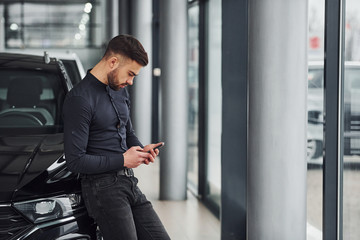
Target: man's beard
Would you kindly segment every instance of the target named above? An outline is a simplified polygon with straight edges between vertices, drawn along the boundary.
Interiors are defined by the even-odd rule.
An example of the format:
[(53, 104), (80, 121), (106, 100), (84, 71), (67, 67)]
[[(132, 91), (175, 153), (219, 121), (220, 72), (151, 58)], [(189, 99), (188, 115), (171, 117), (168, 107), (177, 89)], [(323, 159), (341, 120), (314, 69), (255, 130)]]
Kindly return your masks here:
[(118, 72), (118, 70), (116, 69), (107, 74), (108, 82), (109, 87), (114, 90), (117, 91), (121, 89), (121, 86), (127, 85), (125, 84), (118, 84), (116, 80), (116, 76)]

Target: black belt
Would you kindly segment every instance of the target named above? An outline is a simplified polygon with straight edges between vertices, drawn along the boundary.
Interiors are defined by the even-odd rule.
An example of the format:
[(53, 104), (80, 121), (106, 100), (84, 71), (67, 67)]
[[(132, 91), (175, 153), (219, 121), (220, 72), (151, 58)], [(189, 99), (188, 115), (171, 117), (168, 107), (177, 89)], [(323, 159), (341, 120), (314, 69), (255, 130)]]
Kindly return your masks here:
[(126, 175), (124, 176), (130, 177), (134, 176), (134, 173), (132, 169), (130, 168), (125, 168), (121, 170), (116, 172), (116, 173), (117, 176), (122, 175)]
[(128, 168), (124, 168), (124, 169), (114, 172), (110, 172), (98, 174), (82, 174), (81, 177), (87, 179), (96, 179), (108, 176), (114, 175), (119, 176), (123, 176), (130, 177), (134, 176), (134, 173), (132, 169)]

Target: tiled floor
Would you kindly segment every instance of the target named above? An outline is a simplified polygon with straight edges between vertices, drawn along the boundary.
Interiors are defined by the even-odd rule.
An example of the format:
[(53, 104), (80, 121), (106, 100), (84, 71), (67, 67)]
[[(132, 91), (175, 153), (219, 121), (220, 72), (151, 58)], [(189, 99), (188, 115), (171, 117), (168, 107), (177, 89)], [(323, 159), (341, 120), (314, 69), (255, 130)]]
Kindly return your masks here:
[(158, 201), (159, 191), (159, 159), (156, 163), (148, 165), (143, 165), (136, 169), (135, 170), (135, 174), (139, 181), (139, 187), (147, 197), (150, 200), (168, 232), (172, 240), (220, 240), (220, 221), (208, 210), (188, 191), (188, 199), (184, 201)]

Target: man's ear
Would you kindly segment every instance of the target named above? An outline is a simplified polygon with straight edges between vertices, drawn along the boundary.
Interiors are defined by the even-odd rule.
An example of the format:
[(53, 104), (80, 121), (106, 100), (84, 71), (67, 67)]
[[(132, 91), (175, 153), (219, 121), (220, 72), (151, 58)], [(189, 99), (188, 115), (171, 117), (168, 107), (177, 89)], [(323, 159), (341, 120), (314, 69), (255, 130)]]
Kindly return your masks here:
[(113, 56), (114, 57), (111, 57), (107, 60), (109, 67), (111, 70), (117, 68), (119, 64), (119, 59), (117, 57)]

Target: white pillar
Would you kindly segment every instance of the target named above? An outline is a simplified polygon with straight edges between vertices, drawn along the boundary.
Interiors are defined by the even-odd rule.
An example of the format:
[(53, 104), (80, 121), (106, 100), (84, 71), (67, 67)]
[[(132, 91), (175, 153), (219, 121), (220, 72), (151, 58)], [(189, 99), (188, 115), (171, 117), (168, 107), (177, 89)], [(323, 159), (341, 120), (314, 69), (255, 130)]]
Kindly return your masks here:
[(306, 134), (307, 114), (306, 110), (307, 94), (307, 41), (308, 23), (307, 14), (307, 0), (252, 0), (249, 5), (249, 110), (248, 155), (248, 239), (255, 240), (306, 240)]
[(160, 59), (162, 71), (160, 82), (161, 92), (161, 139), (167, 144), (162, 150), (160, 164), (160, 199), (165, 200), (182, 200), (186, 199), (187, 165), (187, 120), (188, 108), (187, 81), (187, 1), (169, 1), (160, 1)]
[(111, 14), (111, 34), (111, 38), (117, 36), (119, 33), (119, 1), (117, 0), (111, 0), (111, 10), (110, 8)]
[(2, 5), (0, 5), (0, 51), (4, 51), (5, 49), (5, 19), (3, 14), (4, 12), (4, 6)]
[(140, 74), (135, 78), (132, 93), (132, 107), (131, 109), (133, 118), (132, 120), (136, 134), (140, 141), (145, 145), (151, 143), (151, 134), (152, 94), (152, 22), (152, 0), (134, 0), (131, 2), (132, 6), (132, 35), (140, 41), (148, 54), (149, 60), (149, 64), (141, 70)]

